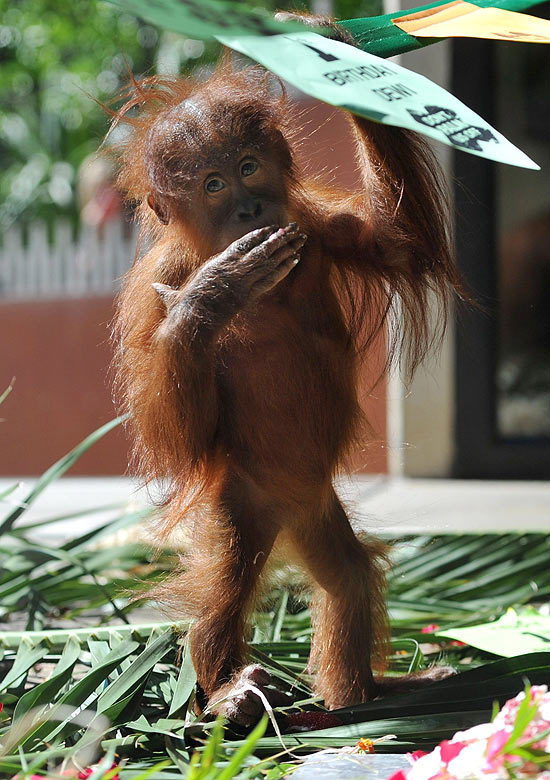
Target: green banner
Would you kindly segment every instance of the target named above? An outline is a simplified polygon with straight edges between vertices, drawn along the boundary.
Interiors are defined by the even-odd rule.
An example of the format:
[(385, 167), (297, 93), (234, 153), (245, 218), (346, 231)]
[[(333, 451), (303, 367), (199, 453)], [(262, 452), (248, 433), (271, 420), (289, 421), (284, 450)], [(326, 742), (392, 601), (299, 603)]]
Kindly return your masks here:
[(377, 121), (417, 131), (449, 145), (475, 155), (521, 167), (539, 169), (535, 163), (478, 115), (451, 94), (425, 77), (354, 47), (309, 32), (267, 37), (250, 36), (240, 37), (219, 37), (222, 43), (250, 57), (311, 96)]
[[(362, 42), (362, 50), (321, 36), (295, 23), (277, 23), (267, 15), (239, 3), (222, 0), (110, 0), (118, 6), (162, 27), (194, 37), (208, 38), (213, 36), (226, 45), (250, 57), (306, 93), (325, 102), (380, 122), (414, 130), (461, 150), (493, 160), (531, 169), (539, 169), (537, 165), (474, 112), (449, 93), (426, 78), (393, 63), (387, 63), (372, 53), (375, 49), (384, 56), (423, 45), (429, 38), (422, 42), (395, 26), (390, 19), (400, 14), (343, 22)], [(499, 7), (523, 8), (533, 4), (532, 0), (495, 0)], [(296, 28), (303, 32), (285, 32)], [(483, 0), (478, 0), (478, 4), (489, 5)], [(404, 41), (412, 41), (403, 49)]]
[[(351, 32), (363, 50), (382, 57), (388, 57), (414, 50), (440, 41), (440, 38), (428, 39), (420, 39), (398, 28), (392, 23), (392, 19), (412, 15), (426, 9), (438, 7), (445, 4), (447, 0), (437, 2), (417, 7), (406, 12), (402, 11), (378, 16), (346, 20), (338, 22)], [(469, 0), (480, 7), (493, 7), (513, 11), (524, 11), (546, 0)]]
[(550, 650), (550, 617), (535, 613), (519, 614), (510, 608), (500, 619), (494, 622), (470, 627), (439, 632), (435, 635), (464, 642), (469, 645), (504, 657), (512, 657), (528, 653)]
[(268, 35), (303, 30), (304, 26), (296, 22), (277, 23), (268, 12), (260, 9), (254, 9), (243, 3), (224, 0), (109, 0), (115, 5), (132, 14), (136, 15), (153, 24), (185, 35), (192, 38), (207, 39), (220, 35)]
[[(232, 0), (109, 0), (114, 4), (132, 14), (139, 16), (150, 23), (194, 38), (209, 39), (215, 36), (266, 35), (281, 34), (305, 29), (297, 22), (280, 23), (275, 21), (267, 11), (251, 8), (244, 3)], [(362, 48), (372, 54), (387, 57), (429, 45), (440, 39), (419, 39), (396, 27), (392, 22), (392, 18), (409, 16), (423, 10), (444, 5), (448, 0), (444, 0), (412, 9), (379, 16), (345, 20), (338, 23), (351, 31)], [(515, 11), (523, 11), (546, 0), (470, 0), (480, 7), (492, 7)]]

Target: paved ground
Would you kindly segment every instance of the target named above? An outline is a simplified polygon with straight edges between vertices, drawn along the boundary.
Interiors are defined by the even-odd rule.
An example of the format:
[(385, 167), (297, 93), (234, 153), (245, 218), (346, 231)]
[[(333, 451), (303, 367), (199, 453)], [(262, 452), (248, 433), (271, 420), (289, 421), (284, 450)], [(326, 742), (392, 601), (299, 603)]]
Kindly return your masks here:
[(369, 526), (388, 530), (395, 534), (423, 532), (436, 533), (527, 531), (550, 532), (550, 482), (454, 480), (404, 479), (381, 479), (374, 481), (363, 478), (354, 478), (342, 492), (351, 498), (351, 505), (356, 507), (360, 516), (366, 520)]
[(296, 780), (384, 780), (400, 769), (405, 770), (411, 766), (404, 755), (391, 754), (367, 755), (341, 755), (337, 756), (325, 753), (309, 755), (304, 764), (289, 776)]
[[(385, 477), (355, 477), (341, 481), (340, 491), (353, 516), (357, 518), (361, 526), (377, 531), (384, 531), (398, 536), (405, 533), (427, 532), (432, 533), (527, 531), (550, 531), (550, 482), (503, 482), (409, 479), (389, 479)], [(118, 507), (129, 503), (143, 505), (149, 502), (146, 491), (136, 489), (132, 481), (126, 478), (65, 478), (51, 485), (24, 515), (25, 522), (32, 522), (45, 518), (70, 515), (74, 512), (101, 507)], [(32, 486), (33, 480), (27, 480), (4, 501), (0, 517), (9, 509), (9, 505), (22, 501)], [(74, 518), (53, 527), (49, 526), (42, 532), (49, 537), (61, 537), (74, 531)], [(80, 532), (102, 521), (113, 512), (106, 512), (78, 518)], [(16, 480), (0, 479), (1, 493)]]

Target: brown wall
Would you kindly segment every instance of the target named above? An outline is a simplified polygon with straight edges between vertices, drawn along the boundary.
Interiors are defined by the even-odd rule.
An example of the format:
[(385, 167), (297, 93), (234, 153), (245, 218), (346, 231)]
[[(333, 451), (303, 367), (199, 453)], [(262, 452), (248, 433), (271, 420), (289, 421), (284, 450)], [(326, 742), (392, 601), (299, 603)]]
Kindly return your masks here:
[[(0, 475), (19, 476), (39, 474), (94, 430), (115, 416), (109, 386), (108, 370), (111, 357), (108, 324), (113, 314), (112, 298), (90, 298), (86, 299), (4, 303), (0, 305), (0, 389), (4, 390), (15, 377), (13, 389), (0, 409)], [(365, 408), (378, 438), (359, 450), (352, 460), (353, 469), (378, 472), (386, 470), (384, 442), (381, 434), (385, 429), (385, 389), (383, 383), (370, 389), (380, 367), (374, 351), (364, 371), (362, 393)], [(127, 443), (120, 428), (111, 432), (88, 451), (71, 470), (70, 474), (93, 475), (124, 474), (127, 461)]]
[[(302, 109), (299, 118), (302, 125), (301, 136), (302, 142), (298, 147), (298, 161), (306, 171), (322, 176), (327, 183), (350, 190), (360, 190), (361, 183), (353, 156), (354, 143), (344, 114), (326, 104), (309, 99), (301, 102)], [(362, 405), (372, 429), (371, 436), (365, 437), (365, 444), (351, 457), (350, 466), (353, 471), (379, 473), (387, 471), (386, 430), (386, 380), (377, 381), (385, 362), (385, 347), (382, 338), (371, 350), (365, 361), (360, 390)]]
[[(14, 388), (0, 409), (0, 475), (36, 475), (43, 471), (96, 428), (114, 417), (107, 375), (110, 358), (110, 350), (108, 324), (113, 314), (112, 298), (90, 298), (84, 299), (6, 303), (0, 304), (0, 386), (3, 390), (15, 376)], [(126, 446), (122, 430), (111, 432), (78, 461), (70, 474), (123, 474), (126, 467)]]
[[(109, 388), (108, 371), (111, 353), (108, 324), (113, 314), (112, 298), (85, 298), (75, 300), (31, 301), (0, 304), (0, 392), (15, 377), (14, 389), (0, 410), (0, 475), (38, 475), (96, 428), (115, 416)], [(323, 104), (303, 103), (303, 142), (298, 156), (312, 172), (323, 173), (333, 184), (353, 189), (359, 185), (352, 154), (352, 142), (345, 122), (339, 114)], [(356, 453), (352, 460), (352, 468), (359, 471), (382, 472), (387, 470), (384, 436), (386, 424), (386, 391), (384, 381), (372, 387), (380, 371), (380, 364), (384, 351), (381, 344), (373, 350), (366, 363), (361, 390), (364, 407), (373, 429), (374, 440)], [(122, 429), (116, 429), (94, 446), (71, 470), (71, 474), (104, 475), (125, 473), (127, 458), (127, 446)]]

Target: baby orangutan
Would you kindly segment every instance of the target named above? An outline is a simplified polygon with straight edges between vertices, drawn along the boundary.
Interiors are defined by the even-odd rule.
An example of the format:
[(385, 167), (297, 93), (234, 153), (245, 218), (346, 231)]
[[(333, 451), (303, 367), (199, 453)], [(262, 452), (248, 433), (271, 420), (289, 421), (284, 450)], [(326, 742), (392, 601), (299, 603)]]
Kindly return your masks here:
[(148, 250), (131, 268), (121, 295), (116, 323), (118, 388), (134, 437), (138, 470), (147, 479), (160, 479), (169, 485), (163, 524), (167, 532), (185, 520), (192, 523), (192, 546), (183, 573), (165, 583), (164, 592), (182, 612), (195, 618), (190, 634), (192, 655), (205, 705), (245, 726), (255, 722), (264, 707), (258, 697), (242, 688), (248, 680), (259, 687), (275, 706), (288, 699), (269, 685), (269, 675), (258, 666), (247, 666), (245, 619), (254, 602), (259, 577), (278, 537), (288, 542), (314, 582), (314, 633), (310, 669), (316, 673), (316, 689), (330, 709), (364, 702), (392, 688), (406, 690), (450, 673), (445, 668), (391, 681), (372, 674), (383, 670), (389, 636), (385, 601), (385, 546), (378, 540), (359, 541), (333, 488), (333, 479), (358, 435), (361, 416), (357, 394), (359, 358), (386, 321), (398, 296), (409, 363), (414, 369), (431, 343), (427, 296), (434, 293), (443, 312), (457, 282), (450, 253), (445, 207), (436, 163), (425, 143), (412, 133), (350, 115), (363, 187), (360, 195), (326, 190), (297, 171), (292, 148), (292, 108), (287, 99), (270, 93), (265, 75), (257, 68), (233, 72), (221, 66), (207, 82), (153, 77), (134, 83), (125, 105), (115, 115), (114, 124), (125, 123), (132, 129), (120, 147), (120, 185), (137, 207)]

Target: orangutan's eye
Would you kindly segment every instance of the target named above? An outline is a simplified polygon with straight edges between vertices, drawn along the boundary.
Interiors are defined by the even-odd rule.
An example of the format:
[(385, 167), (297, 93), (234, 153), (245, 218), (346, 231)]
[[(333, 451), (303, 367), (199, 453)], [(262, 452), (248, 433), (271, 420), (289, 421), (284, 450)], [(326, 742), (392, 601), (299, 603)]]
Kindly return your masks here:
[(225, 184), (223, 180), (214, 177), (207, 180), (205, 184), (205, 188), (207, 192), (211, 193), (215, 193), (220, 191), (225, 188)]
[(244, 177), (252, 175), (258, 168), (258, 163), (254, 160), (247, 160), (241, 164), (241, 175)]

